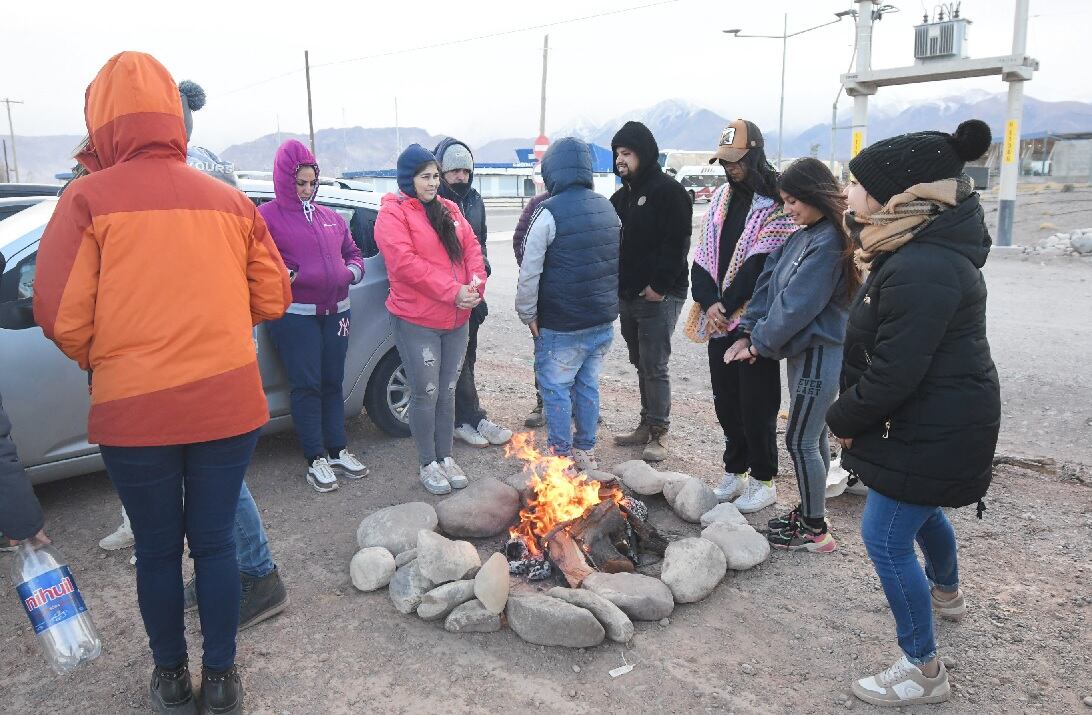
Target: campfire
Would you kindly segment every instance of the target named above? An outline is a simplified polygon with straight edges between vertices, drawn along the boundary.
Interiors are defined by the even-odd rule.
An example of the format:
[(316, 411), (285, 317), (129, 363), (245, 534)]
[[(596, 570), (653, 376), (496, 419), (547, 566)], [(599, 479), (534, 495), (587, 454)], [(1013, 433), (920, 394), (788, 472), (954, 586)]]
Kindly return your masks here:
[(505, 550), (511, 573), (527, 576), (531, 581), (551, 577), (554, 568), (561, 572), (570, 587), (577, 588), (585, 577), (596, 570), (608, 573), (634, 572), (640, 551), (662, 556), (668, 542), (646, 522), (647, 508), (643, 503), (624, 494), (617, 481), (601, 482), (580, 471), (570, 458), (541, 452), (534, 447), (534, 433), (519, 433), (505, 448), (506, 456), (513, 456), (525, 463), (524, 470), (530, 474), (530, 498), (525, 497), (518, 524), (510, 530), (510, 537)]

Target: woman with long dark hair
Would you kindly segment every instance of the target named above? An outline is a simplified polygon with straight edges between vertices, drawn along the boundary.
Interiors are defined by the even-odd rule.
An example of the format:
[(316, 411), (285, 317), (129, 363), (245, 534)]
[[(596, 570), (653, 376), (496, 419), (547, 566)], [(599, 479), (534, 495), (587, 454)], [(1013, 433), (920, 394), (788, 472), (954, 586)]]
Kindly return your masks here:
[(791, 399), (785, 443), (795, 468), (801, 501), (789, 514), (768, 521), (768, 539), (774, 547), (829, 553), (837, 548), (824, 516), (825, 486), (830, 456), (825, 419), (826, 411), (838, 396), (838, 381), (849, 302), (860, 286), (860, 275), (854, 263), (852, 242), (841, 221), (846, 202), (837, 181), (825, 164), (813, 158), (802, 158), (792, 163), (777, 182), (786, 213), (800, 228), (779, 248), (770, 254), (740, 325), (742, 336), (725, 352), (724, 362), (786, 359)]
[(484, 258), (475, 234), (456, 204), (439, 196), (440, 168), (434, 155), (416, 143), (411, 145), (397, 158), (398, 192), (384, 196), (374, 232), (387, 268), (391, 288), (385, 305), (394, 317), (395, 338), (410, 387), (409, 421), (420, 462), (419, 480), (431, 494), (444, 494), (468, 484), (466, 475), (452, 457), (454, 426), (454, 395), (468, 340), (468, 322), (472, 309), (482, 301), (486, 276)]
[(777, 174), (764, 155), (762, 134), (754, 123), (740, 119), (732, 122), (722, 133), (714, 159), (723, 167), (729, 181), (715, 191), (701, 227), (691, 273), (691, 289), (695, 303), (684, 330), (694, 342), (708, 342), (708, 356), (715, 410), (724, 435), (724, 475), (715, 491), (720, 502), (733, 500), (742, 513), (754, 512), (774, 504), (777, 495), (772, 481), (777, 472), (776, 422), (780, 403), (780, 374), (777, 360), (761, 356), (753, 361), (724, 362), (723, 355), (740, 333), (739, 324), (761, 274), (768, 254), (778, 249), (797, 227), (785, 213), (776, 186)]

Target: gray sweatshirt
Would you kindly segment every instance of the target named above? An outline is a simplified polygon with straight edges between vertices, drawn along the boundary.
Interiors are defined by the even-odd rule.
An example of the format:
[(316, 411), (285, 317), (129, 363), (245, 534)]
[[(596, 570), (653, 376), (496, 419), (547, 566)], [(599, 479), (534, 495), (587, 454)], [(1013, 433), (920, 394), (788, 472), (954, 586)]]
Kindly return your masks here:
[(841, 345), (844, 341), (849, 301), (846, 297), (842, 239), (829, 220), (825, 219), (792, 234), (780, 248), (769, 255), (741, 323), (742, 328), (751, 334), (751, 341), (758, 353), (765, 357), (778, 360), (798, 355), (807, 349), (819, 345)]

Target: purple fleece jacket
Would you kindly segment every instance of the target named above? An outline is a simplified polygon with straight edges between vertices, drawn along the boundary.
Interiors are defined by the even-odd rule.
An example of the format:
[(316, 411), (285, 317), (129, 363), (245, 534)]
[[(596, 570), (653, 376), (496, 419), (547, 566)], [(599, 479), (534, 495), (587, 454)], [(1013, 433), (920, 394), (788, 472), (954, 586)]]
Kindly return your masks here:
[(295, 175), (301, 166), (312, 165), (318, 176), (318, 165), (312, 153), (298, 140), (288, 140), (277, 150), (274, 166), (275, 199), (262, 205), (258, 209), (265, 221), (287, 268), (296, 273), (292, 283), (293, 303), (288, 312), (324, 315), (336, 313), (340, 303), (347, 301), (349, 285), (360, 281), (364, 273), (363, 259), (343, 218), (331, 209), (310, 201), (302, 201), (296, 192)]

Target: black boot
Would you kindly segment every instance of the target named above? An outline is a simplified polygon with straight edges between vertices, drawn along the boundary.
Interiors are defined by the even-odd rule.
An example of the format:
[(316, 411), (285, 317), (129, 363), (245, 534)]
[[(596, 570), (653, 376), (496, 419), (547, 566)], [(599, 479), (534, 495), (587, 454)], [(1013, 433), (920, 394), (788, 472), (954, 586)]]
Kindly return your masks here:
[(237, 669), (234, 665), (224, 671), (211, 671), (206, 668), (202, 669), (201, 708), (201, 715), (238, 715), (243, 713), (244, 690)]
[(156, 666), (153, 672), (149, 688), (150, 698), (154, 713), (168, 713), (182, 715), (197, 715), (197, 704), (193, 694), (191, 680), (187, 662), (183, 662), (181, 666), (174, 669), (167, 669)]
[(238, 630), (244, 630), (284, 610), (288, 603), (286, 590), (276, 567), (264, 577), (258, 578), (244, 573), (240, 573), (241, 583), (240, 614)]

